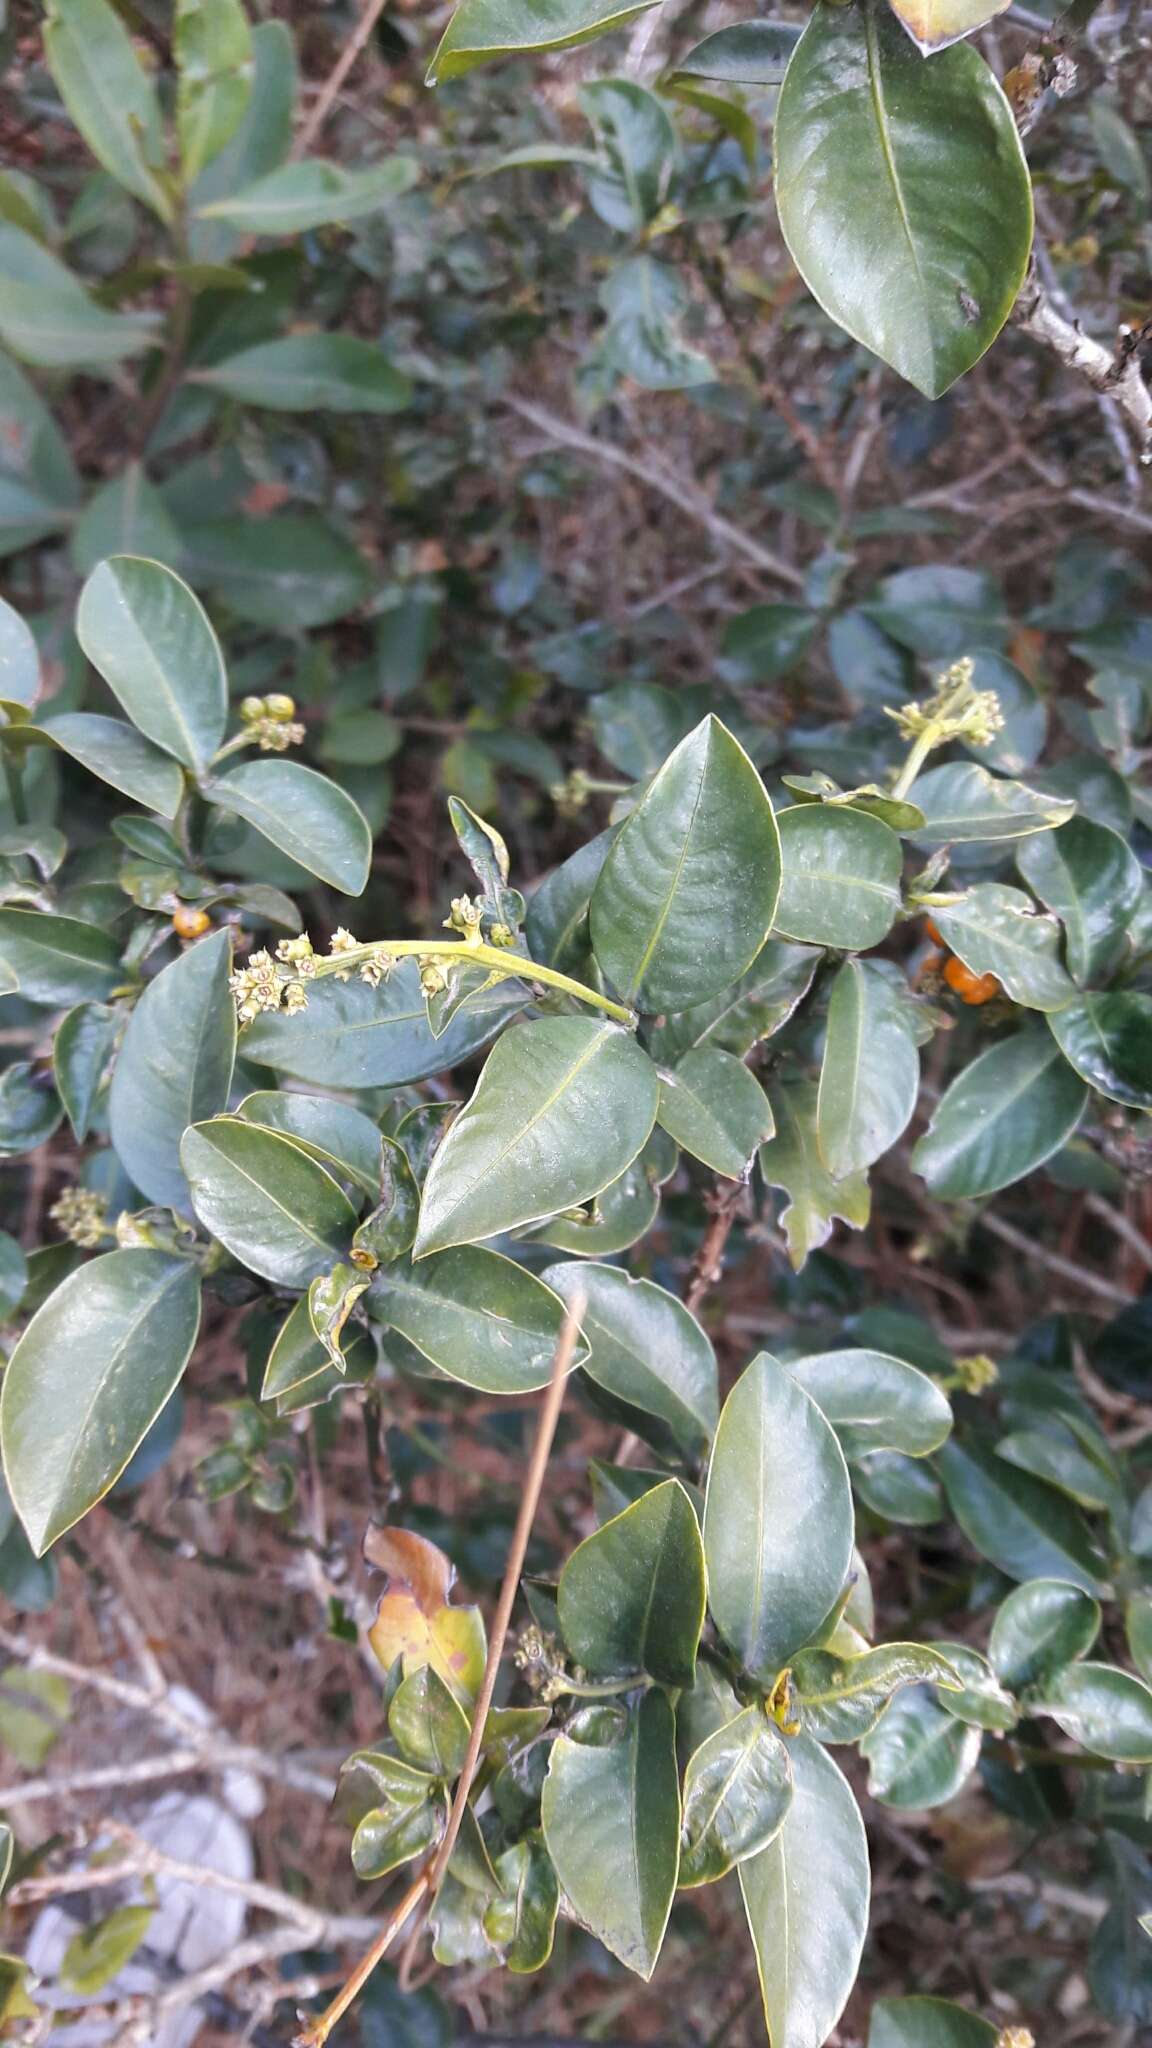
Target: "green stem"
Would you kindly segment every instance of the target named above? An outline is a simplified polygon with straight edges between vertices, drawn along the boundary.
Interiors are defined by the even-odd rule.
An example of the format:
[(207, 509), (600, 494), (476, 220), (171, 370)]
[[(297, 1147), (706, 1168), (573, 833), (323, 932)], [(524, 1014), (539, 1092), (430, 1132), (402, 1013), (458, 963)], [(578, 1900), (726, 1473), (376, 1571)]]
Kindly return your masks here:
[(603, 1012), (630, 1028), (635, 1028), (637, 1021), (635, 1013), (576, 980), (556, 970), (481, 942), (473, 943), (460, 940), (417, 940), (383, 941), (357, 947), (316, 962), (315, 978), (345, 972), (359, 962), (383, 955), (392, 958), (408, 956), (452, 957), (487, 968), (502, 978), (518, 978), (555, 988)]
[(892, 788), (891, 795), (894, 800), (900, 800), (906, 796), (930, 753), (939, 742), (939, 733), (934, 723), (928, 726), (912, 746), (903, 767)]

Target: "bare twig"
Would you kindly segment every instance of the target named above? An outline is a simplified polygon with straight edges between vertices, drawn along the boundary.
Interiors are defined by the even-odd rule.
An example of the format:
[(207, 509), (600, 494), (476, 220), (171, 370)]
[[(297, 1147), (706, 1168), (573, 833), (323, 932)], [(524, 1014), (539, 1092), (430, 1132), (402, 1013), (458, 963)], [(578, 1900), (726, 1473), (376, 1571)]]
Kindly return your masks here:
[(1152, 1245), (1126, 1214), (1101, 1197), (1090, 1193), (1086, 1197), (1085, 1206), (1134, 1252), (1136, 1256), (1145, 1267), (1152, 1271)]
[(296, 137), (291, 152), (291, 160), (298, 160), (306, 154), (316, 140), (354, 65), (371, 36), (384, 7), (385, 0), (366, 0), (359, 22), (322, 88), (307, 118)]
[(802, 588), (804, 579), (800, 571), (715, 511), (707, 496), (696, 483), (669, 469), (649, 453), (638, 457), (587, 433), (571, 422), (513, 394), (504, 393), (501, 403), (555, 444), (568, 447), (597, 462), (632, 475), (678, 507), (683, 513), (706, 528), (716, 540), (767, 574), (795, 588)]
[(685, 1293), (685, 1304), (692, 1313), (698, 1312), (710, 1290), (721, 1277), (727, 1240), (737, 1216), (748, 1201), (747, 1186), (741, 1181), (719, 1182), (708, 1201), (710, 1220), (694, 1260), (688, 1286)]
[(1063, 315), (1042, 283), (1037, 268), (1032, 266), (1011, 317), (1021, 331), (1056, 355), (1066, 368), (1087, 381), (1095, 391), (1113, 400), (1133, 430), (1141, 462), (1152, 463), (1152, 396), (1140, 368), (1140, 336), (1125, 336), (1115, 353), (1082, 332), (1078, 322)]
[(1127, 1306), (1133, 1298), (1130, 1292), (1051, 1250), (1003, 1219), (985, 1210), (978, 1218), (980, 1226), (1054, 1273), (1116, 1305)]
[(536, 1510), (543, 1484), (585, 1303), (577, 1294), (569, 1304), (553, 1358), (551, 1374), (540, 1411), (535, 1438), (492, 1627), (484, 1675), (473, 1714), (468, 1745), (442, 1842), (387, 1919), (377, 1938), (323, 2014), (297, 2037), (298, 2048), (323, 2048), (331, 2032), (383, 1958), (413, 1911), (421, 1907), (423, 1920), (446, 1871), (462, 1822), (480, 1753), (484, 1732)]

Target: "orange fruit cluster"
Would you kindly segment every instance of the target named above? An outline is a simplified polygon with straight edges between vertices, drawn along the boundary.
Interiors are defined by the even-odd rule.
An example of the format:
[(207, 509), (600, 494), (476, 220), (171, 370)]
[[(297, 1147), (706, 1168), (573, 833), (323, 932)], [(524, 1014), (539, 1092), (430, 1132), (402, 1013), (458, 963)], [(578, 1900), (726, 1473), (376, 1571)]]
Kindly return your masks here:
[(970, 1006), (982, 1005), (1002, 993), (1002, 986), (998, 978), (990, 973), (979, 975), (970, 970), (959, 958), (946, 952), (941, 934), (930, 917), (926, 922), (926, 934), (940, 950), (929, 956), (924, 964), (926, 969), (941, 972), (948, 987)]

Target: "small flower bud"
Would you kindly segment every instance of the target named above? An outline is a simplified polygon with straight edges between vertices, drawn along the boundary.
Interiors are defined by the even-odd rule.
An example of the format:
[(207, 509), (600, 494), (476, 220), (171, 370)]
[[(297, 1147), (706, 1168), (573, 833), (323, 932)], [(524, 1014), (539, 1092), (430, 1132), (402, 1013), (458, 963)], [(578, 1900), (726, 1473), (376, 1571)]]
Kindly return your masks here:
[(241, 702), (239, 709), (241, 719), (247, 723), (252, 723), (268, 715), (266, 700), (259, 696), (251, 695), (245, 697)]
[(284, 722), (294, 719), (296, 712), (295, 700), (289, 695), (280, 693), (271, 693), (264, 700), (266, 715), (271, 719)]

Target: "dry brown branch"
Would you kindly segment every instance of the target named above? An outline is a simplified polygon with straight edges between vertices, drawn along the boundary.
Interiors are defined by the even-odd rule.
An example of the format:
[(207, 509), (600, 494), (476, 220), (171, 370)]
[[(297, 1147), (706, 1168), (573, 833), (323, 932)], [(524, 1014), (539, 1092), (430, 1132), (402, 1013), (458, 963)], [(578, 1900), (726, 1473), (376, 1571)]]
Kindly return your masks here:
[(545, 1392), (491, 1632), (484, 1675), (474, 1709), (468, 1745), (442, 1842), (394, 1909), (373, 1944), (324, 2013), (297, 2037), (298, 2048), (320, 2048), (383, 1958), (413, 1911), (419, 1909), (418, 1931), (446, 1871), (458, 1837), (479, 1757), (485, 1728), (535, 1515), (547, 1468), (585, 1303), (583, 1296), (575, 1295), (569, 1304), (555, 1349), (549, 1382)]
[(291, 152), (292, 161), (303, 157), (315, 142), (355, 63), (370, 38), (384, 7), (385, 0), (366, 0), (359, 22), (328, 78), (320, 90), (308, 117), (296, 137)]
[(1140, 363), (1140, 336), (1125, 335), (1115, 353), (1082, 332), (1078, 322), (1061, 312), (1042, 283), (1033, 264), (1012, 314), (1013, 323), (1024, 333), (1054, 354), (1073, 374), (1086, 380), (1097, 393), (1112, 400), (1132, 428), (1141, 462), (1152, 463), (1152, 395), (1142, 375)]
[(1103, 1277), (1051, 1250), (1005, 1220), (985, 1210), (979, 1216), (979, 1225), (1028, 1258), (1032, 1259), (1054, 1273), (1118, 1306), (1128, 1306), (1133, 1298), (1130, 1292)]

